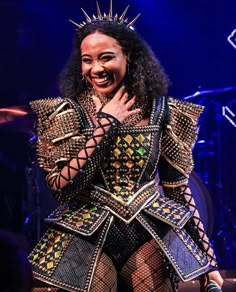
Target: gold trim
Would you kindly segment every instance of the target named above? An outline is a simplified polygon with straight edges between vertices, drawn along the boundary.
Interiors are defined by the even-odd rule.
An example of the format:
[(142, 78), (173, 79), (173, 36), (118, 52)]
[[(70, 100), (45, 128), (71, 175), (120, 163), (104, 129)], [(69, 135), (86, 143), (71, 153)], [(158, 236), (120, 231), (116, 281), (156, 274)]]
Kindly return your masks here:
[(140, 193), (141, 193), (147, 188), (153, 185), (153, 186), (155, 185), (157, 186), (155, 179), (146, 184), (142, 187), (130, 198), (128, 202), (124, 202), (124, 201), (118, 198), (117, 197), (117, 196), (107, 190), (104, 189), (95, 185), (92, 185), (96, 191), (104, 193), (116, 200), (118, 202), (125, 207), (126, 207), (130, 206), (133, 201), (137, 198)]
[(157, 194), (159, 195), (159, 193), (154, 193), (156, 194), (153, 194), (150, 198), (145, 201), (145, 205), (141, 205), (133, 215), (134, 216), (130, 217), (127, 221), (124, 217), (122, 217), (117, 213), (109, 207), (105, 206), (104, 208), (108, 210), (113, 214), (124, 222), (128, 224), (132, 222), (132, 220), (134, 220), (138, 215), (141, 211), (142, 210), (146, 207), (146, 205), (150, 203), (150, 200), (151, 202), (154, 198), (156, 199), (158, 197)]

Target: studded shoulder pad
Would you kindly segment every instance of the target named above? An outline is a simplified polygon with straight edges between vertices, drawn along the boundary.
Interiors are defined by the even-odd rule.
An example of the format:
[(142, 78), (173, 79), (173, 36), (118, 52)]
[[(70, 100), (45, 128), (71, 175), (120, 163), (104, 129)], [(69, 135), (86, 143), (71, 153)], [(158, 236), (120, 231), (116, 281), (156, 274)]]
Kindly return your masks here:
[(56, 98), (51, 98), (32, 101), (30, 103), (31, 108), (37, 117), (37, 130), (38, 134), (37, 151), (39, 164), (46, 172), (50, 172), (54, 170), (57, 170), (60, 165), (66, 162), (75, 155), (85, 142), (85, 138), (80, 133), (80, 117), (75, 107), (69, 99), (64, 99), (60, 97)]
[[(173, 179), (172, 184), (176, 184), (180, 180), (180, 176), (182, 181), (188, 178), (194, 166), (192, 154), (192, 149), (196, 141), (198, 132), (198, 122), (200, 115), (203, 111), (204, 107), (199, 105), (188, 102), (178, 100), (171, 97), (168, 100), (168, 111), (167, 120), (162, 140), (161, 153), (165, 159), (167, 164), (176, 170), (177, 170), (180, 175), (179, 176), (175, 174), (176, 177)], [(169, 182), (168, 174), (166, 174), (164, 180), (167, 180), (167, 181), (162, 184), (168, 184), (168, 180)], [(167, 172), (170, 173), (169, 169)]]

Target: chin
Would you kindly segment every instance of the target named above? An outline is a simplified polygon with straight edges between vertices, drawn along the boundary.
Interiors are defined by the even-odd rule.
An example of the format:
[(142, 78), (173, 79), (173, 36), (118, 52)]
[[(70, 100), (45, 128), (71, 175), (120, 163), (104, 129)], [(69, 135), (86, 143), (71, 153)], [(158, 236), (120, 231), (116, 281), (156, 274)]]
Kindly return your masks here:
[(94, 87), (95, 90), (100, 93), (103, 94), (107, 95), (108, 94), (112, 93), (114, 91), (115, 87), (110, 88), (112, 87), (106, 88), (100, 88)]

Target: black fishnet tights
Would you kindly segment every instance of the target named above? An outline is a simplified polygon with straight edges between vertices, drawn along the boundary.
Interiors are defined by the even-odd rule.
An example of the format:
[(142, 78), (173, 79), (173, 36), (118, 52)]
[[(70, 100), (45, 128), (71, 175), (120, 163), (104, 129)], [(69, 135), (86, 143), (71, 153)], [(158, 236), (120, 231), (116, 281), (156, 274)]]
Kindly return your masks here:
[(187, 223), (185, 227), (189, 233), (199, 246), (201, 249), (205, 251), (209, 261), (212, 266), (217, 266), (216, 258), (215, 257), (214, 252), (210, 244), (208, 236), (206, 235), (202, 221), (201, 221), (199, 213), (196, 207), (195, 201), (191, 193), (190, 189), (187, 185), (183, 185), (183, 186), (175, 188), (171, 188), (165, 187), (163, 188), (164, 190), (165, 195), (174, 200), (180, 203), (185, 205), (192, 212), (193, 216)]
[[(178, 290), (173, 289), (172, 282), (169, 275), (169, 271), (167, 269), (167, 264), (164, 262), (158, 246), (154, 239), (152, 239), (143, 245), (134, 253), (130, 257), (123, 266), (118, 276), (115, 266), (109, 257), (104, 253), (102, 253), (96, 268), (89, 292), (172, 292)], [(38, 288), (32, 290), (35, 292), (40, 289), (40, 292), (47, 292), (49, 287), (54, 291), (63, 292), (67, 290), (50, 287), (45, 285), (48, 288)]]
[(107, 292), (116, 292), (117, 290), (117, 274), (116, 269), (113, 264), (109, 257), (105, 254), (103, 253), (98, 263), (93, 279), (91, 287), (90, 292), (100, 292), (98, 291)]
[(104, 254), (102, 256), (97, 266), (91, 288), (91, 292), (112, 292), (118, 291), (121, 292), (149, 292), (153, 291), (160, 292), (168, 292), (173, 291), (171, 280), (162, 256), (159, 251), (159, 248), (156, 242), (152, 239), (139, 248), (127, 261), (124, 265), (118, 277), (118, 290), (116, 290), (116, 270), (110, 259)]
[(159, 250), (158, 245), (153, 238), (150, 241), (146, 243), (137, 250), (128, 260), (123, 267), (120, 274), (120, 278), (124, 289), (123, 291), (146, 292), (156, 291), (161, 292), (168, 292), (173, 291), (171, 282), (167, 268), (166, 263), (164, 263), (163, 258)]

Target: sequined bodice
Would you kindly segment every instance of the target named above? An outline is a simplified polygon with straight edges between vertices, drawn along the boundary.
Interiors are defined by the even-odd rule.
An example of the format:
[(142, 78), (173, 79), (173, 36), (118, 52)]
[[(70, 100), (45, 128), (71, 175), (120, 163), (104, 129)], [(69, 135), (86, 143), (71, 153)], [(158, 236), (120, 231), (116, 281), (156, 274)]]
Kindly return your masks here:
[(102, 170), (103, 176), (106, 184), (106, 188), (111, 192), (116, 199), (120, 201), (127, 202), (132, 198), (141, 182), (143, 183), (142, 176), (150, 164), (150, 157), (156, 161), (159, 155), (159, 151), (153, 151), (153, 146), (155, 143), (155, 149), (158, 150), (159, 148), (156, 143), (158, 140), (157, 138), (158, 126), (143, 126), (139, 127), (135, 127), (131, 129), (126, 127), (121, 128), (115, 141), (111, 148), (110, 156), (103, 165)]
[[(118, 128), (113, 142), (106, 146), (109, 148), (103, 163), (99, 165), (98, 171), (91, 185), (92, 191), (90, 198), (95, 201), (116, 211), (120, 208), (129, 208), (122, 211), (130, 213), (131, 205), (134, 207), (131, 215), (127, 216), (128, 220), (135, 214), (136, 210), (155, 193), (155, 179), (160, 153), (160, 145), (164, 112), (164, 99), (159, 98), (158, 103), (154, 101), (151, 115), (147, 126), (129, 126), (123, 125)], [(83, 133), (89, 136), (91, 129), (90, 127)]]

